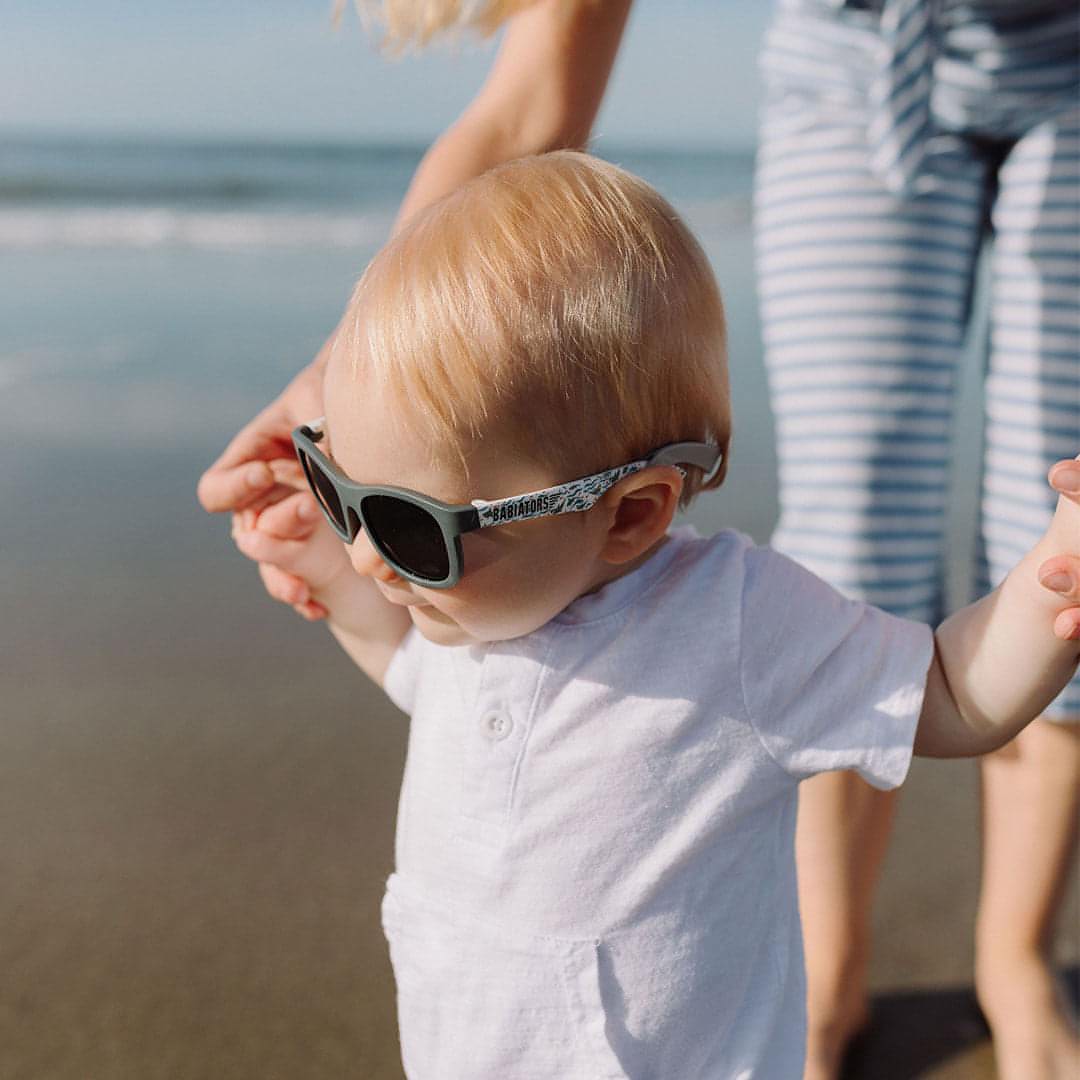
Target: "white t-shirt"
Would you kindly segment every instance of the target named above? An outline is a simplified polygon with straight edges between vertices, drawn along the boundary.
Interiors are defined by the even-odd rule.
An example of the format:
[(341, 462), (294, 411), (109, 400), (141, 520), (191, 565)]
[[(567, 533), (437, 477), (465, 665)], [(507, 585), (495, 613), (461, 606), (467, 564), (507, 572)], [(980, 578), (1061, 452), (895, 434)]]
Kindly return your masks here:
[(824, 770), (854, 769), (877, 788), (898, 786), (907, 771), (933, 642), (929, 629), (844, 598), (797, 564), (730, 531), (705, 540), (679, 529), (642, 567), (576, 602), (542, 628), (525, 637), (486, 646), (440, 647), (411, 631), (392, 661), (384, 683), (391, 699), (413, 718), (397, 826), (396, 868), (387, 885), (382, 914), (396, 980), (404, 1068), (411, 1080), (728, 1080), (733, 1077), (791, 1080), (802, 1075), (805, 988), (793, 855), (797, 781)]

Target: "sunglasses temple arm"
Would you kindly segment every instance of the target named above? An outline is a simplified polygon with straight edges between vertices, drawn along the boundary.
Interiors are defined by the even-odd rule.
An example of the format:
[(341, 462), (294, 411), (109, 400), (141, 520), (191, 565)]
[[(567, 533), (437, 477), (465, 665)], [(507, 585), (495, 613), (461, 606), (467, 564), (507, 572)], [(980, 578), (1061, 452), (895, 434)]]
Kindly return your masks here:
[[(655, 452), (647, 461), (647, 465), (668, 465), (678, 468), (682, 465), (691, 465), (700, 468), (703, 474), (703, 482), (707, 482), (715, 476), (723, 461), (723, 452), (715, 444), (688, 442), (668, 445)], [(686, 470), (679, 469), (685, 475)]]
[(480, 528), (536, 518), (588, 510), (613, 486), (625, 477), (639, 471), (647, 465), (647, 461), (637, 461), (595, 475), (526, 494), (493, 501), (474, 500), (472, 504), (477, 511)]

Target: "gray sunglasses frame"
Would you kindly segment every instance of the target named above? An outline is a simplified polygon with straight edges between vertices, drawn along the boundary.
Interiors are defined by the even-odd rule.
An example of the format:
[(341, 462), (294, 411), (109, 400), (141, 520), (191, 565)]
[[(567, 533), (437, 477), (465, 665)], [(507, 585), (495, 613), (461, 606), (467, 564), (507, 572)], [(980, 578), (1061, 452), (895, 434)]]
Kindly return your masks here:
[[(340, 471), (315, 444), (323, 440), (323, 417), (294, 429), (291, 438), (313, 495), (335, 533), (347, 544), (351, 544), (362, 527), (381, 558), (405, 579), (427, 588), (449, 589), (459, 582), (464, 571), (461, 535), (484, 528), (589, 509), (618, 481), (652, 465), (690, 465), (703, 469), (705, 482), (717, 474), (724, 456), (717, 445), (694, 442), (673, 443), (657, 449), (644, 459), (545, 489), (492, 501), (477, 499), (468, 504), (448, 504), (412, 490), (388, 485), (359, 485)], [(390, 555), (378, 537), (368, 526), (362, 508), (364, 498), (375, 495), (395, 498), (426, 511), (439, 527), (448, 556), (448, 575), (437, 581), (418, 575)], [(318, 467), (339, 501), (347, 527), (343, 529), (327, 507), (311, 472), (312, 465)]]

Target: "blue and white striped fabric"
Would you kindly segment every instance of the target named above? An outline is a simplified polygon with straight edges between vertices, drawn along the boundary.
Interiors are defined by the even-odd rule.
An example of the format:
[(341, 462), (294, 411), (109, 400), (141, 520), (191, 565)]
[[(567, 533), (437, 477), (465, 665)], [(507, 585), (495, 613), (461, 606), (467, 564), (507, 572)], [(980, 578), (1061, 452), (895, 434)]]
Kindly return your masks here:
[(888, 0), (882, 8), (879, 29), (883, 62), (870, 88), (873, 112), (868, 131), (873, 167), (891, 189), (897, 191), (911, 187), (923, 164), (931, 125), (931, 101), (935, 41), (931, 5), (927, 0)]
[[(997, 582), (1042, 533), (1055, 502), (1044, 475), (1054, 461), (1080, 452), (1080, 109), (1077, 103), (1080, 7), (1057, 0), (883, 0), (782, 0), (762, 58), (767, 88), (756, 187), (757, 252), (766, 355), (779, 441), (782, 514), (774, 544), (846, 592), (903, 615), (935, 623), (943, 614), (945, 534), (957, 371), (969, 320), (977, 261), (992, 229), (990, 346), (986, 379), (985, 466), (981, 529), (981, 588)], [(1080, 720), (1080, 682), (1059, 698), (1051, 715)]]

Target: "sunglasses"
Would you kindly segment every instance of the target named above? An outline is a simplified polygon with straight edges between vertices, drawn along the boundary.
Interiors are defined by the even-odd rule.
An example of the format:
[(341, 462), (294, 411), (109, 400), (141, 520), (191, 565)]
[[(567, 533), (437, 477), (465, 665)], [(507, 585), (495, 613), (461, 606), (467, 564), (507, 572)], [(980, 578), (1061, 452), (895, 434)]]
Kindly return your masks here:
[(405, 488), (383, 485), (360, 485), (348, 478), (316, 446), (324, 437), (321, 418), (292, 431), (293, 444), (313, 494), (336, 534), (351, 545), (361, 527), (382, 559), (401, 577), (427, 588), (446, 589), (458, 584), (464, 569), (460, 536), (480, 529), (537, 518), (587, 510), (621, 479), (652, 465), (691, 465), (701, 468), (710, 480), (722, 462), (722, 453), (716, 445), (692, 442), (672, 444), (658, 449), (644, 459), (546, 489), (492, 501), (474, 500), (469, 504), (451, 505)]

